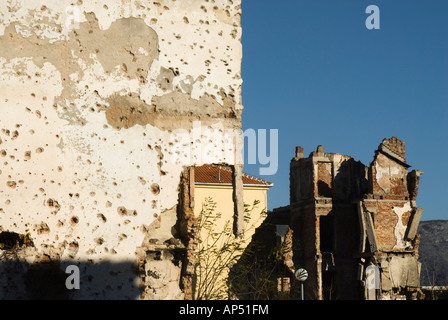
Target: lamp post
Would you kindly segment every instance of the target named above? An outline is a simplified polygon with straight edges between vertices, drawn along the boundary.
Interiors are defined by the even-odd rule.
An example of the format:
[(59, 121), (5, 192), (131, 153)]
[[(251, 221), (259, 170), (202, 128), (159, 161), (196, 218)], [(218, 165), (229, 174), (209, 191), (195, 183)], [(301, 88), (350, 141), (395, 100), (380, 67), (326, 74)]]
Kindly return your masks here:
[(304, 269), (302, 268), (295, 270), (295, 276), (297, 280), (301, 283), (301, 297), (303, 301), (304, 299), (304, 286), (303, 284), (306, 279), (307, 281), (308, 276), (308, 272)]

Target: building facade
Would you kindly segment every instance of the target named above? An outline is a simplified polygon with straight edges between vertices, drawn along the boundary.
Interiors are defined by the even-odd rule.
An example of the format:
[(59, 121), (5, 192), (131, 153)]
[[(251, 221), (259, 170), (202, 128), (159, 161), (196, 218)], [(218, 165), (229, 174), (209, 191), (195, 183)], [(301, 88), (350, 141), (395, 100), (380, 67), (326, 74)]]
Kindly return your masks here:
[(267, 181), (242, 173), (244, 212), (244, 227), (240, 237), (235, 237), (233, 230), (234, 212), (233, 191), (233, 174), (231, 166), (208, 164), (194, 168), (194, 216), (197, 220), (197, 229), (196, 233), (197, 249), (193, 254), (196, 258), (195, 274), (195, 284), (194, 297), (204, 299), (229, 299), (231, 295), (227, 281), (232, 266), (237, 263), (238, 258), (245, 250), (256, 230), (263, 222), (266, 217), (268, 201), (267, 192), (274, 185)]
[(305, 159), (301, 147), (296, 147), (296, 156), (291, 160), (290, 171), (290, 226), (302, 245), (302, 251), (297, 258), (301, 266), (308, 271), (309, 277), (305, 284), (306, 299), (416, 299), (420, 291), (420, 264), (418, 260), (418, 251), (419, 237), (416, 233), (423, 209), (416, 207), (416, 200), (421, 172), (417, 170), (409, 171), (405, 156), (405, 143), (394, 136), (390, 139), (384, 139), (376, 151), (370, 166), (366, 166), (350, 157), (335, 153), (326, 153), (321, 145)]

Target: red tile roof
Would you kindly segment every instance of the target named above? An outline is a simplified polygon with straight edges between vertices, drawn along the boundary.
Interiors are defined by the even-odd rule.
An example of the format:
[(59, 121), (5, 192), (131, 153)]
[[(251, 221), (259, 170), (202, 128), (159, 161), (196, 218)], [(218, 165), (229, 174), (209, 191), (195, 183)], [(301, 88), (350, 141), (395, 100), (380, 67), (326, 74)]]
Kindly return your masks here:
[[(232, 184), (232, 170), (230, 166), (210, 164), (195, 167), (195, 183), (220, 184)], [(243, 173), (242, 180), (243, 178), (243, 185), (254, 185), (270, 187), (272, 186), (271, 182), (266, 181)]]

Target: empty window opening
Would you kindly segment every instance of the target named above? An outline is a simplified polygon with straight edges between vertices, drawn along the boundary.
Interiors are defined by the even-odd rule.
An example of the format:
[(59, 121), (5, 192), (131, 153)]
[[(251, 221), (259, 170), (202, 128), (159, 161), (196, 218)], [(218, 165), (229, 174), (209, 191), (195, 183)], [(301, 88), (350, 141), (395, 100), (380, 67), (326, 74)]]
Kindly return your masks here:
[(334, 220), (332, 215), (328, 215), (330, 216), (321, 216), (320, 219), (320, 251), (323, 252), (333, 252), (334, 248)]

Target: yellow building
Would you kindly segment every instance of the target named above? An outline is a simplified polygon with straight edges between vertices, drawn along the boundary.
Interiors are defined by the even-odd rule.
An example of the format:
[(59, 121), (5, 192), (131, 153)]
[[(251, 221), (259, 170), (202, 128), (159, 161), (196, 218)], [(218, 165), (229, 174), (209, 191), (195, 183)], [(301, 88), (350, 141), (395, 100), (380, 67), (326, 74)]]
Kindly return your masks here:
[(233, 234), (234, 203), (233, 198), (232, 173), (231, 167), (222, 165), (204, 165), (199, 167), (195, 167), (194, 177), (194, 209), (195, 217), (199, 218), (199, 242), (197, 256), (199, 261), (196, 273), (197, 278), (195, 294), (197, 299), (226, 299), (228, 294), (225, 283), (229, 268), (249, 242), (257, 227), (263, 222), (267, 208), (267, 192), (274, 184), (255, 177), (243, 174), (243, 196), (245, 207), (245, 220), (244, 237), (240, 239), (235, 238)]

